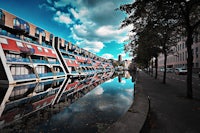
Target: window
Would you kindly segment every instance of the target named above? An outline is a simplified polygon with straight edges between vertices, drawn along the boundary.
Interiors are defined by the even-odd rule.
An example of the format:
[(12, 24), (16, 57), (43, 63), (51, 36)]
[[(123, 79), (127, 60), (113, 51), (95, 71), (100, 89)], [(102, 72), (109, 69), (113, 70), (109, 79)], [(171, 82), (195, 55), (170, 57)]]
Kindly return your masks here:
[(196, 58), (198, 58), (198, 47), (196, 47)]
[(5, 15), (1, 9), (0, 10), (0, 24), (3, 24), (4, 26), (5, 22)]
[(36, 27), (35, 36), (38, 37), (39, 37), (40, 32), (39, 31)]
[(16, 42), (17, 46), (22, 47), (24, 47), (22, 43), (20, 42)]
[(13, 25), (19, 27), (20, 25), (20, 23), (18, 19), (16, 17), (13, 21)]
[(50, 34), (50, 44), (52, 44), (53, 40), (53, 34)]
[(4, 14), (3, 13), (0, 9), (0, 19), (2, 19)]
[(52, 50), (52, 53), (55, 54), (55, 51)]
[(44, 51), (48, 53), (48, 49), (44, 49)]
[(26, 21), (24, 24), (24, 28), (25, 32), (29, 33), (30, 27), (28, 23)]
[(40, 52), (42, 52), (42, 48), (41, 47), (37, 47)]
[(7, 39), (4, 38), (0, 38), (0, 43), (7, 44), (8, 44)]
[(45, 42), (46, 35), (45, 31), (43, 31), (41, 32), (42, 38), (42, 42)]
[(31, 45), (27, 45), (28, 48), (32, 48), (32, 46)]

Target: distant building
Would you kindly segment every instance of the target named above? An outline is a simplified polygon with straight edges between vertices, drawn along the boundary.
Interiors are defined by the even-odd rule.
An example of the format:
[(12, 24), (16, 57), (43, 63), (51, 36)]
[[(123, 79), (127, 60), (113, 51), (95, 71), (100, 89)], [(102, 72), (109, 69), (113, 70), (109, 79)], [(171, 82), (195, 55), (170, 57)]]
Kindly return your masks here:
[[(176, 53), (169, 55), (168, 54), (167, 61), (167, 67), (170, 68), (187, 67), (187, 56), (188, 58), (187, 52), (187, 48), (185, 42), (185, 38), (181, 38), (183, 39), (179, 41), (176, 47), (174, 47), (173, 51), (176, 51)], [(195, 73), (200, 71), (200, 35), (199, 35), (193, 39), (194, 44), (192, 45), (193, 61), (193, 72), (195, 72)], [(160, 54), (158, 58), (158, 66), (160, 69), (164, 67), (164, 55), (162, 54)]]
[(125, 60), (124, 63), (124, 69), (128, 69), (131, 63), (131, 60)]
[(118, 62), (121, 63), (122, 61), (122, 55), (119, 55), (118, 58)]

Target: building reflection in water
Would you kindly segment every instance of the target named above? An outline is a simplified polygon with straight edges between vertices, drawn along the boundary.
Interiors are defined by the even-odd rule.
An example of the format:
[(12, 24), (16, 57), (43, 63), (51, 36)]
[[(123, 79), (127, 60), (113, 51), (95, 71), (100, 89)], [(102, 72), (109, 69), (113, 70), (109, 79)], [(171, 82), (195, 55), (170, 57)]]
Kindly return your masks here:
[[(55, 114), (59, 114), (69, 106), (80, 98), (84, 96), (96, 87), (95, 91), (97, 91), (102, 83), (102, 88), (106, 87), (103, 83), (109, 83), (111, 79), (119, 82), (122, 86), (116, 82), (109, 85), (109, 89), (103, 91), (113, 90), (108, 94), (113, 96), (113, 93), (119, 93), (117, 91), (121, 91), (122, 87), (125, 83), (129, 86), (127, 91), (128, 93), (129, 89), (133, 90), (133, 84), (129, 83), (125, 80), (130, 78), (129, 72), (125, 71), (116, 73), (110, 72), (94, 74), (81, 77), (74, 76), (67, 79), (48, 80), (41, 82), (28, 84), (12, 86), (1, 86), (1, 94), (5, 94), (4, 92), (7, 88), (5, 87), (13, 87), (13, 90), (9, 98), (3, 97), (5, 98), (0, 100), (5, 103), (4, 107), (1, 107), (1, 111), (0, 124), (2, 131), (13, 131), (16, 129), (10, 128), (17, 124), (20, 128), (20, 129), (26, 125), (22, 125), (26, 123), (27, 128), (35, 128), (28, 124), (35, 123), (42, 123), (46, 120), (52, 118)], [(120, 93), (116, 96), (121, 97), (124, 99), (124, 96)], [(59, 91), (61, 86), (65, 88), (61, 91), (63, 92)], [(130, 106), (131, 102), (127, 102), (127, 106)], [(29, 120), (33, 121), (28, 123), (24, 122)], [(120, 90), (117, 90), (117, 87), (121, 87)], [(101, 94), (99, 90), (96, 94)], [(101, 109), (106, 108), (101, 105)], [(82, 110), (80, 106), (78, 110)], [(127, 110), (123, 110), (122, 114)], [(114, 122), (110, 119), (110, 123)], [(106, 99), (104, 94), (103, 98)], [(110, 98), (109, 101), (113, 101)], [(106, 101), (102, 102), (106, 104)], [(22, 121), (16, 121), (20, 119)], [(121, 107), (122, 103), (119, 104)], [(70, 111), (69, 108), (66, 110)], [(117, 76), (119, 78), (114, 78)], [(119, 116), (115, 119), (117, 120)], [(70, 121), (69, 119), (65, 121)], [(37, 132), (36, 130), (32, 132)]]

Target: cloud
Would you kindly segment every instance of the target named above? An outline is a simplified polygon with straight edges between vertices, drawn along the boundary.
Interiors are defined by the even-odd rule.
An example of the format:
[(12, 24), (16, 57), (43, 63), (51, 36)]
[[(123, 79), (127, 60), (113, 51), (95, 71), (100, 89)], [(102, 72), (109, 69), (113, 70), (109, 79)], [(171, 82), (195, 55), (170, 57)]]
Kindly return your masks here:
[(55, 14), (53, 19), (57, 22), (59, 23), (63, 23), (67, 25), (73, 23), (72, 19), (71, 19), (69, 14), (61, 12), (62, 11), (57, 11), (56, 14)]
[(100, 27), (96, 30), (96, 34), (100, 36), (106, 36), (119, 34), (117, 33), (118, 31), (116, 33), (116, 29), (114, 29), (114, 27), (110, 25), (107, 26), (104, 26)]
[[(69, 1), (70, 0), (60, 0), (58, 1), (54, 1), (54, 4), (56, 8), (64, 7), (69, 4), (70, 4)], [(48, 1), (50, 0), (46, 0)]]
[(70, 10), (74, 17), (74, 18), (78, 19), (79, 18), (79, 14), (72, 8)]
[(44, 3), (45, 4), (42, 4), (38, 6), (40, 9), (44, 8), (48, 10), (49, 11), (56, 11), (56, 9), (54, 7), (50, 6), (48, 6), (48, 5)]
[(55, 12), (53, 16), (53, 20), (59, 23), (60, 23), (64, 24), (68, 26), (70, 24), (70, 29), (71, 33), (67, 33), (72, 35), (67, 37), (71, 40), (75, 40), (75, 43), (77, 40), (78, 45), (79, 45), (88, 50), (96, 53), (100, 51), (104, 46), (104, 44), (108, 43), (113, 41), (119, 43), (123, 43), (125, 42), (123, 41), (128, 39), (128, 32), (132, 29), (131, 27), (127, 27), (123, 29), (119, 29), (121, 21), (124, 20), (125, 16), (123, 12), (114, 10), (117, 8), (122, 4), (128, 3), (132, 3), (132, 0), (123, 0), (123, 2), (120, 0), (115, 0), (111, 1), (105, 0), (78, 0), (74, 1), (64, 0), (59, 0), (55, 1), (51, 0), (47, 0), (45, 7), (49, 9), (54, 10)]
[(101, 57), (108, 59), (111, 59), (115, 57), (111, 54), (105, 53), (107, 54), (103, 54)]
[(103, 83), (109, 83), (114, 81), (114, 79), (110, 79), (105, 82)]
[(52, 0), (48, 0), (46, 1), (50, 4), (52, 4)]
[(93, 94), (98, 95), (102, 95), (104, 91), (104, 90), (101, 86), (97, 86), (92, 92)]
[(128, 57), (128, 53), (125, 53), (123, 50), (119, 55), (118, 53), (118, 57), (120, 54), (122, 56), (122, 60), (126, 60), (124, 59), (130, 60), (133, 58), (129, 56)]
[(98, 53), (104, 46), (104, 44), (102, 42), (98, 41), (91, 41), (86, 40), (78, 42), (77, 41), (77, 45), (93, 53)]

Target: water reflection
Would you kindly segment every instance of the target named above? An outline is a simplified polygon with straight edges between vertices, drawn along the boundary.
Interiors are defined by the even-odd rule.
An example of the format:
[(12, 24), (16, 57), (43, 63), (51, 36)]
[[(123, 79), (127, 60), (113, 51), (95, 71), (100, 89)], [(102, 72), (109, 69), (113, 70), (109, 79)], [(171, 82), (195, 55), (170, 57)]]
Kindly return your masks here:
[(9, 102), (5, 102), (5, 106), (0, 119), (1, 131), (14, 132), (18, 131), (23, 132), (101, 132), (111, 124), (121, 117), (129, 108), (133, 101), (134, 84), (131, 79), (130, 74), (126, 72), (115, 73), (111, 72), (105, 73), (100, 73), (83, 77), (71, 77), (67, 79), (52, 80), (40, 83), (29, 84), (22, 86), (13, 86), (12, 93), (11, 97), (7, 98)]

